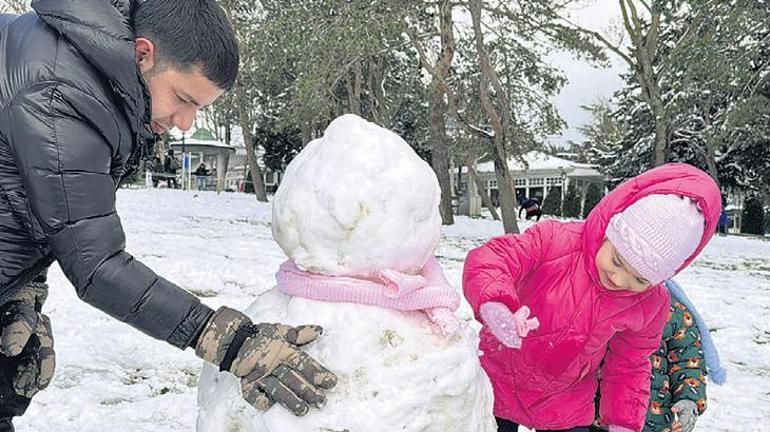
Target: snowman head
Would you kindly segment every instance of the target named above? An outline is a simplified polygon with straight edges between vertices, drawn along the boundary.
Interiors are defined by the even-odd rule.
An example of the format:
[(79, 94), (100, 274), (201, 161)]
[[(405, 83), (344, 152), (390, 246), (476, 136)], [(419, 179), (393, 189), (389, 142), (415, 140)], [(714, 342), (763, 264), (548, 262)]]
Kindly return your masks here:
[(391, 269), (407, 273), (418, 273), (434, 252), (440, 238), (441, 220), (439, 212), (440, 190), (436, 176), (428, 164), (422, 160), (402, 138), (394, 133), (354, 115), (345, 115), (334, 120), (328, 127), (321, 138), (311, 141), (289, 165), (273, 201), (272, 233), (275, 239), (289, 258), (304, 271), (329, 275), (370, 276), (384, 269)]

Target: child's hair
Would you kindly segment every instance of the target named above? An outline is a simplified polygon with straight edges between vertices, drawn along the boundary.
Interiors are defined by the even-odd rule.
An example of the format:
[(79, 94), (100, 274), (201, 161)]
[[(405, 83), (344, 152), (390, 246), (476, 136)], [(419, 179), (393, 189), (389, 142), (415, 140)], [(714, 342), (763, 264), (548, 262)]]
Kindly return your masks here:
[(697, 249), (703, 238), (705, 226), (705, 220), (696, 203), (686, 197), (666, 194), (653, 194), (640, 199), (620, 213), (612, 217), (606, 231), (606, 236), (628, 263), (652, 284), (657, 284), (673, 276), (677, 271)]

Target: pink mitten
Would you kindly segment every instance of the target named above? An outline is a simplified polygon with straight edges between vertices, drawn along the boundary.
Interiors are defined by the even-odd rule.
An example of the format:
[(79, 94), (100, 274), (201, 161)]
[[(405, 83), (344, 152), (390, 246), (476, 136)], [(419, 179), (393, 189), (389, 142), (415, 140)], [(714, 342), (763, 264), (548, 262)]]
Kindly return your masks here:
[(635, 432), (631, 429), (629, 429), (621, 426), (613, 425), (609, 425), (608, 428), (609, 432)]
[(539, 323), (536, 317), (529, 318), (530, 311), (527, 306), (520, 307), (516, 313), (512, 313), (505, 304), (498, 302), (488, 302), (481, 305), (479, 310), (481, 317), (485, 324), (496, 338), (509, 348), (521, 348), (522, 338), (527, 336), (530, 331), (539, 328)]

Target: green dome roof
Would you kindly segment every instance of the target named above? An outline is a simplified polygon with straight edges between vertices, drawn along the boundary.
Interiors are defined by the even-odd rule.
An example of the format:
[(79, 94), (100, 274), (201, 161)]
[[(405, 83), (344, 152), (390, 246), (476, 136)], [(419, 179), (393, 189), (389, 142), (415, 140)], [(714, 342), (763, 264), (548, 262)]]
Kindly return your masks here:
[(191, 137), (191, 139), (195, 139), (205, 141), (212, 141), (216, 140), (216, 139), (212, 132), (205, 128), (200, 128), (195, 131)]

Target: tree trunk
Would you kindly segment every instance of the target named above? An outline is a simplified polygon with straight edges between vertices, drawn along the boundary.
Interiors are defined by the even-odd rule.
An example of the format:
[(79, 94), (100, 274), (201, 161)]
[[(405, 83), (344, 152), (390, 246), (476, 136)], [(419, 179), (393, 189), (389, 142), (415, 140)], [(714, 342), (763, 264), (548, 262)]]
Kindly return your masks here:
[(450, 90), (447, 83), (455, 50), (452, 13), (452, 3), (448, 0), (441, 0), (438, 5), (439, 11), (440, 51), (436, 63), (432, 66), (424, 47), (415, 32), (410, 31), (408, 35), (419, 55), (421, 64), (432, 76), (431, 96), (430, 105), (431, 111), (429, 115), (430, 125), (431, 164), (439, 182), (442, 194), (440, 205), (440, 210), (443, 224), (450, 225), (454, 223), (451, 201), (452, 195), (450, 176), (450, 163), (447, 143), (445, 118), (448, 108), (445, 96), (449, 96)]
[[(641, 94), (652, 114), (653, 118), (655, 133), (655, 146), (653, 152), (653, 166), (659, 166), (665, 164), (668, 159), (669, 146), (668, 131), (670, 130), (661, 95), (660, 87), (652, 65), (650, 57), (654, 56), (654, 52), (649, 52), (647, 46), (636, 47), (637, 63), (635, 76), (641, 90)], [(635, 35), (634, 39), (642, 36), (640, 35)]]
[[(491, 63), (483, 38), (483, 34), (481, 30), (481, 0), (470, 0), (469, 4), (481, 74), (479, 81), (479, 95), (482, 105), (495, 133), (493, 138), (494, 144), (492, 153), (498, 186), (503, 224), (506, 233), (519, 233), (516, 210), (517, 205), (514, 186), (507, 166), (507, 153), (505, 148), (507, 132), (510, 126), (510, 114), (507, 96)], [(496, 95), (500, 100), (501, 112), (498, 113), (492, 100), (489, 91), (490, 84), (496, 89)]]
[(443, 225), (451, 225), (454, 223), (451, 203), (452, 193), (450, 186), (450, 170), (449, 157), (445, 140), (446, 138), (446, 129), (445, 120), (446, 106), (444, 98), (444, 91), (435, 86), (432, 97), (431, 122), (430, 126), (431, 134), (431, 161), (432, 167), (438, 179), (442, 193), (441, 195), (440, 210)]
[(469, 174), (476, 184), (478, 192), (481, 197), (483, 203), (489, 210), (492, 216), (495, 221), (499, 221), (500, 218), (495, 207), (486, 191), (485, 185), (482, 182), (475, 168), (473, 158), (466, 158), (465, 161), (468, 168)]
[(668, 161), (669, 145), (668, 133), (669, 129), (662, 101), (659, 94), (659, 88), (654, 88), (653, 92), (658, 94), (652, 94), (650, 106), (654, 116), (656, 137), (654, 156), (654, 166), (659, 166), (664, 164)]
[[(716, 155), (716, 151), (722, 138), (712, 133), (707, 133), (704, 140), (705, 152), (704, 159), (706, 160), (708, 171), (721, 191), (721, 183), (719, 179), (719, 175)], [(712, 130), (711, 108), (712, 108), (711, 98), (708, 98), (702, 114), (705, 124), (707, 130)]]
[(658, 46), (661, 18), (661, 11), (657, 9), (651, 11), (649, 23), (647, 26), (642, 25), (637, 13), (637, 9), (633, 1), (629, 0), (625, 2), (621, 0), (620, 2), (626, 29), (631, 38), (636, 60), (636, 76), (643, 95), (653, 115), (655, 125), (655, 144), (653, 160), (654, 166), (660, 166), (667, 162), (669, 150), (669, 140), (668, 133), (670, 129), (662, 100), (659, 80), (653, 63), (658, 55)]
[(264, 183), (260, 167), (258, 166), (251, 130), (251, 124), (242, 115), (241, 120), (241, 125), (247, 153), (247, 163), (250, 169), (256, 199), (261, 202), (268, 202)]
[(360, 83), (362, 71), (360, 62), (357, 62), (352, 72), (349, 72), (346, 81), (346, 89), (348, 96), (348, 112), (362, 117), (361, 104), (360, 98), (361, 94)]
[(433, 92), (431, 100), (431, 155), (432, 167), (437, 176), (442, 193), (440, 207), (443, 225), (452, 225), (454, 222), (451, 202), (453, 194), (450, 185), (450, 167), (447, 143), (445, 118), (447, 107), (445, 99), (447, 80), (454, 55), (454, 44), (452, 12), (451, 2), (447, 0), (442, 0), (440, 6), (440, 19), (441, 53), (435, 67), (436, 73), (434, 77)]
[(518, 227), (516, 210), (517, 204), (515, 193), (509, 171), (504, 159), (503, 160), (496, 152), (493, 158), (495, 170), (495, 174), (498, 182), (498, 187), (504, 231), (507, 233), (513, 233), (517, 234), (520, 232)]
[(719, 178), (718, 168), (717, 166), (714, 148), (713, 144), (706, 143), (708, 155), (706, 159), (708, 171), (709, 173), (717, 184), (721, 191), (721, 184)]
[(301, 135), (303, 149), (312, 139), (313, 137), (312, 131), (312, 127), (308, 121), (302, 121), (301, 124)]

